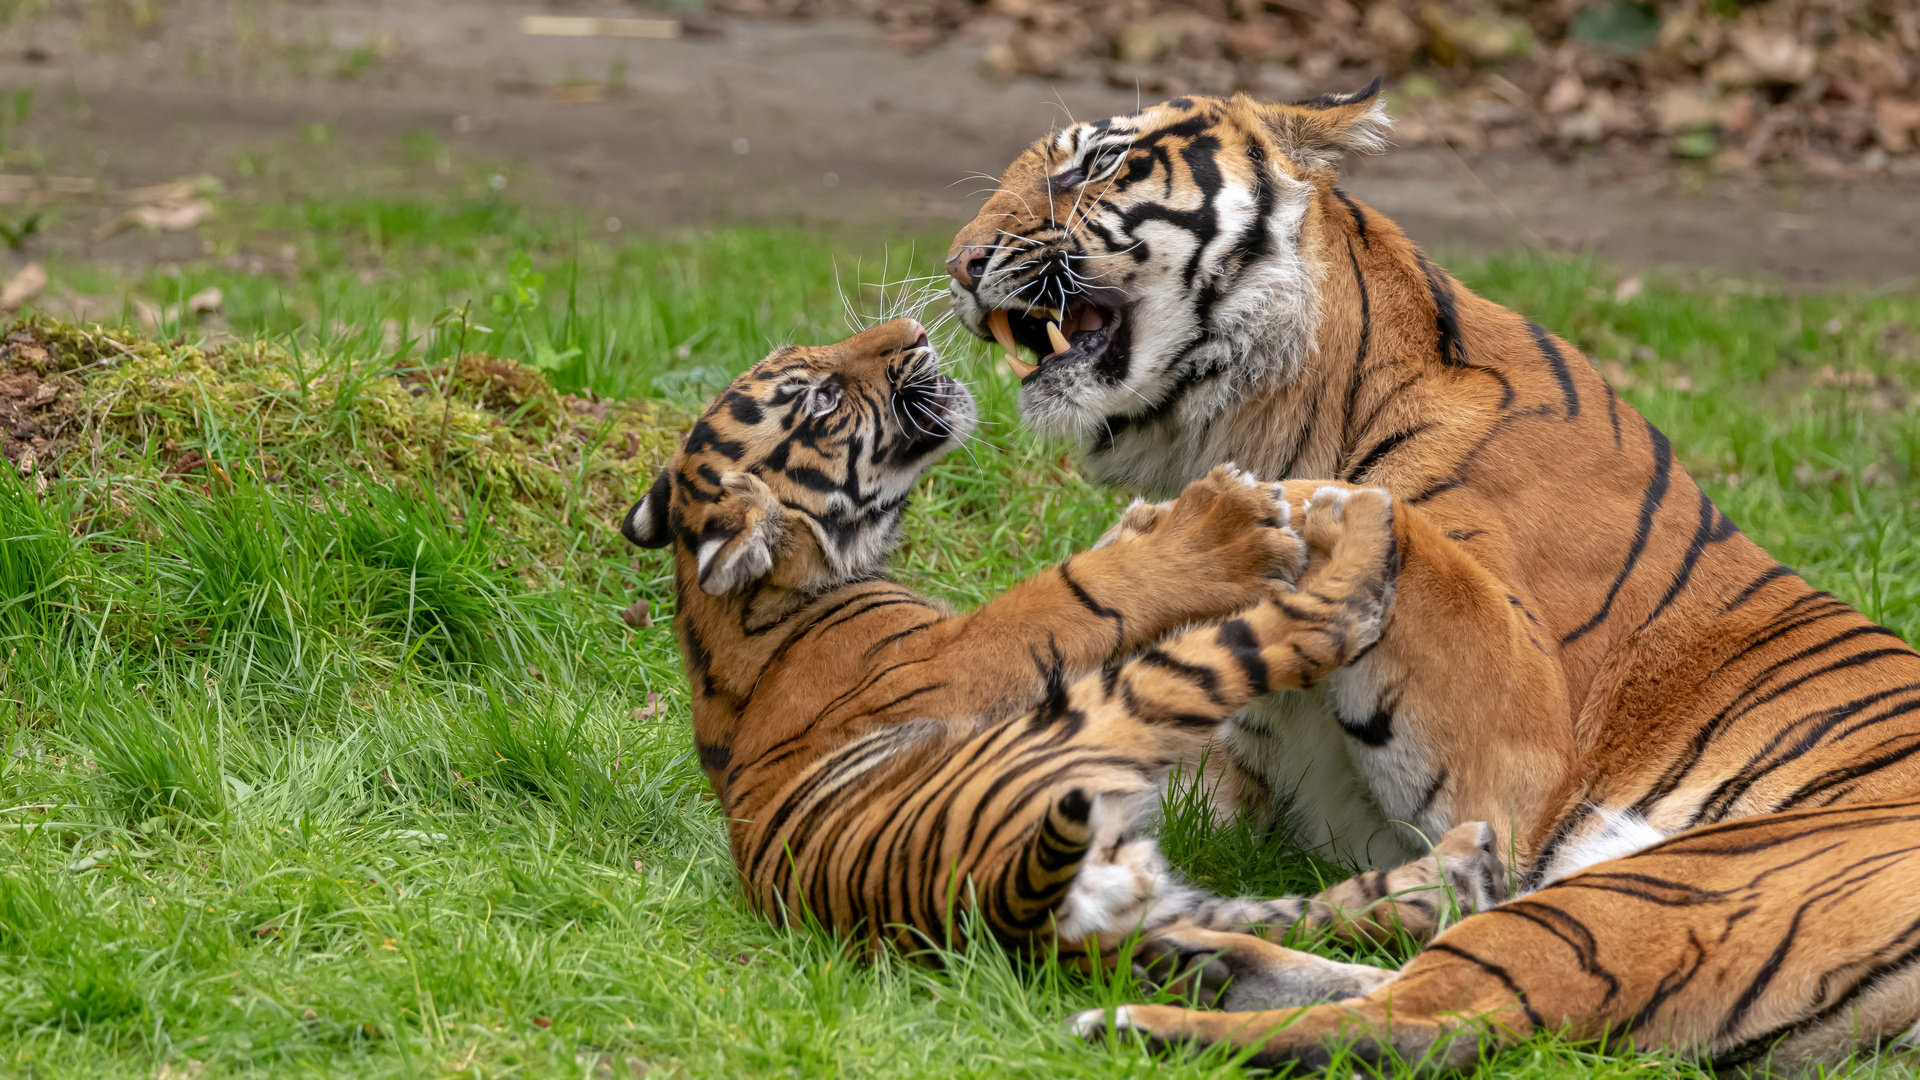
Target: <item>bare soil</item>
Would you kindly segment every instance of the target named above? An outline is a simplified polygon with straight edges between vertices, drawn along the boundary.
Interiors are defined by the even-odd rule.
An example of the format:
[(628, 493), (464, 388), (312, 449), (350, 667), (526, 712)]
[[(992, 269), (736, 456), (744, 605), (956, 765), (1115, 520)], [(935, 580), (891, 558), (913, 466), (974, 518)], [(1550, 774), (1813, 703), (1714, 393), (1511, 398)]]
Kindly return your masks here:
[[(714, 21), (719, 32), (666, 39), (525, 36), (519, 19), (549, 8), (484, 0), (337, 0), (174, 0), (147, 23), (75, 5), (0, 29), (0, 90), (33, 89), (29, 116), (6, 133), (7, 172), (94, 178), (103, 191), (213, 174), (241, 193), (279, 181), (310, 190), (362, 190), (421, 175), (419, 157), (438, 155), (448, 183), (464, 169), (495, 162), (513, 197), (563, 202), (632, 226), (669, 227), (711, 221), (827, 221), (939, 229), (967, 218), (996, 174), (1030, 140), (1064, 119), (1131, 111), (1137, 97), (1093, 82), (992, 81), (982, 76), (980, 48), (956, 39), (915, 57), (889, 50), (881, 30), (863, 21)], [(1431, 248), (1483, 250), (1517, 242), (1598, 254), (1629, 268), (1675, 263), (1800, 284), (1846, 281), (1880, 286), (1920, 270), (1920, 181), (1883, 176), (1859, 181), (1718, 176), (1641, 156), (1555, 158), (1521, 149), (1461, 154), (1442, 146), (1402, 149), (1350, 163), (1348, 186)], [(192, 233), (103, 237), (90, 226), (38, 241), (109, 260), (188, 258), (199, 249)], [(647, 9), (576, 5), (563, 13), (658, 18)]]
[(0, 341), (0, 458), (31, 474), (36, 462), (50, 462), (70, 439), (68, 429), (74, 425), (75, 413), (70, 397), (77, 385), (72, 377), (52, 371), (47, 350), (28, 333), (15, 331)]

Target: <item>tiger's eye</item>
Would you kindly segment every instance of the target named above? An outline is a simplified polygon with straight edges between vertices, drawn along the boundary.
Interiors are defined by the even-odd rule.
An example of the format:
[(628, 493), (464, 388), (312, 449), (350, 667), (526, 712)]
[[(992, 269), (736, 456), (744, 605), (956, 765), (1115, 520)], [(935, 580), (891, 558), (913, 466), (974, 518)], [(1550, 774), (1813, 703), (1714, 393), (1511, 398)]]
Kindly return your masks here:
[(818, 417), (830, 414), (839, 406), (842, 396), (841, 387), (836, 383), (828, 383), (816, 388), (808, 407), (810, 415)]

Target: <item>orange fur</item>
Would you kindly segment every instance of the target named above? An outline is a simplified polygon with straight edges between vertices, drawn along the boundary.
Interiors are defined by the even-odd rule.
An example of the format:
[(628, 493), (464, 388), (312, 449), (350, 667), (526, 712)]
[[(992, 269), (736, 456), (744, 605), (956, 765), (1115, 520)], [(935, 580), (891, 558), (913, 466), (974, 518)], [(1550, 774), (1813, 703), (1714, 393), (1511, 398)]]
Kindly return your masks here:
[(782, 349), (734, 382), (704, 415), (622, 530), (638, 544), (673, 548), (679, 633), (694, 693), (694, 731), (701, 762), (728, 816), (732, 851), (753, 904), (775, 918), (805, 912), (831, 930), (910, 947), (942, 939), (961, 909), (976, 909), (1002, 944), (1102, 952), (1139, 927), (1179, 934), (1220, 927), (1267, 930), (1301, 924), (1366, 935), (1392, 923), (1429, 933), (1444, 915), (1433, 890), (1446, 879), (1471, 907), (1498, 899), (1491, 831), (1475, 824), (1410, 866), (1344, 883), (1312, 899), (1222, 900), (1178, 880), (1139, 826), (1172, 762), (1197, 755), (1226, 715), (1269, 688), (1308, 685), (1373, 642), (1390, 596), (1394, 554), (1389, 502), (1379, 491), (1325, 492), (1304, 535), (1290, 525), (1277, 489), (1222, 468), (1195, 482), (1173, 503), (1131, 511), (1107, 540), (968, 614), (952, 615), (883, 576), (899, 507), (923, 469), (953, 445), (971, 418), (971, 399), (936, 370), (921, 327), (902, 319), (830, 347)]
[[(1920, 1021), (1920, 928), (1898, 898), (1920, 878), (1902, 807), (1920, 793), (1920, 654), (1840, 601), (1807, 585), (1737, 530), (1700, 491), (1663, 436), (1622, 401), (1573, 347), (1438, 271), (1398, 228), (1337, 188), (1334, 156), (1377, 136), (1379, 103), (1368, 94), (1284, 106), (1194, 97), (1050, 134), (1020, 158), (952, 250), (955, 310), (976, 334), (1001, 309), (1022, 345), (1050, 318), (1076, 328), (1071, 344), (1022, 380), (1022, 412), (1046, 430), (1079, 432), (1093, 474), (1162, 493), (1226, 459), (1285, 485), (1292, 506), (1329, 487), (1389, 489), (1401, 562), (1390, 623), (1377, 645), (1308, 691), (1270, 695), (1225, 726), (1218, 745), (1224, 808), (1279, 814), (1298, 835), (1367, 861), (1400, 859), (1425, 836), (1484, 819), (1515, 858), (1530, 896), (1462, 922), (1394, 978), (1342, 1004), (1276, 1014), (1129, 1008), (1122, 1025), (1160, 1037), (1226, 1040), (1257, 1047), (1260, 1061), (1326, 1061), (1325, 1039), (1357, 1040), (1372, 1053), (1419, 1055), (1464, 1029), (1505, 1041), (1547, 1026), (1586, 1035), (1629, 1030), (1635, 1042), (1743, 1060), (1777, 1045), (1788, 1054), (1843, 1053)], [(1284, 960), (1244, 940), (1209, 963), (1271, 974)], [(1353, 983), (1304, 979), (1264, 1003), (1293, 1006)]]

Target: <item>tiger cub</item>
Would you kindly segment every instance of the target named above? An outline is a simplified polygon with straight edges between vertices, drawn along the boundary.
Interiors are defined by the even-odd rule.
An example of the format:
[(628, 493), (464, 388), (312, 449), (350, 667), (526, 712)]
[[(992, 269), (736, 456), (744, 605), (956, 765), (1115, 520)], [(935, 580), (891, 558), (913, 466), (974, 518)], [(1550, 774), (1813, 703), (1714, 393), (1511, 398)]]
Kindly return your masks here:
[[(782, 348), (735, 380), (705, 412), (621, 528), (635, 545), (673, 548), (677, 632), (690, 681), (698, 758), (729, 819), (731, 850), (753, 904), (776, 920), (808, 915), (831, 930), (911, 948), (944, 939), (956, 916), (971, 908), (1007, 948), (1101, 949), (1137, 928), (1159, 933), (1155, 954), (1177, 959), (1218, 946), (1209, 933), (1306, 925), (1367, 935), (1391, 924), (1429, 934), (1441, 919), (1446, 886), (1469, 908), (1485, 908), (1503, 896), (1504, 875), (1486, 825), (1466, 825), (1444, 836), (1431, 857), (1351, 880), (1309, 899), (1223, 900), (1177, 878), (1141, 826), (1172, 763), (1197, 756), (1224, 718), (1262, 693), (1309, 685), (1372, 646), (1390, 607), (1396, 554), (1383, 493), (1331, 490), (1298, 508), (1231, 468), (1216, 469), (1166, 505), (1134, 507), (1099, 546), (1038, 575), (971, 613), (956, 616), (884, 576), (902, 512), (917, 478), (972, 430), (976, 407), (964, 386), (941, 373), (922, 326), (898, 319), (831, 346)], [(1298, 963), (1263, 973), (1259, 949), (1236, 949), (1234, 978), (1250, 989), (1262, 978), (1298, 978)], [(1373, 969), (1328, 962), (1321, 979), (1372, 978)]]

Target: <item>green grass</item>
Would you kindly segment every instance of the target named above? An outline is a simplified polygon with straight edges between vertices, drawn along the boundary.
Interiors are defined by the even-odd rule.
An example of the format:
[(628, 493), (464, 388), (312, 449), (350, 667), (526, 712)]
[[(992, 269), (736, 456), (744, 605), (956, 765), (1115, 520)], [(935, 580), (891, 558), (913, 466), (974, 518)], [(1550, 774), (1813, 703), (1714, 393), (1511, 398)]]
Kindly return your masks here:
[[(1136, 1047), (1086, 1049), (1063, 1033), (1070, 1011), (1142, 997), (1126, 980), (1088, 980), (979, 949), (936, 969), (850, 954), (815, 933), (778, 930), (747, 910), (734, 883), (722, 826), (690, 750), (683, 680), (666, 621), (667, 563), (612, 536), (606, 510), (641, 487), (647, 451), (552, 450), (573, 414), (540, 394), (501, 403), (433, 379), (446, 356), (483, 352), (526, 359), (564, 393), (691, 403), (774, 344), (842, 333), (841, 290), (865, 313), (887, 301), (855, 283), (927, 273), (941, 244), (815, 232), (739, 229), (610, 243), (504, 204), (360, 200), (229, 208), (205, 261), (127, 281), (91, 265), (53, 262), (54, 287), (165, 306), (217, 285), (238, 346), (212, 354), (133, 343), (156, 376), (142, 385), (88, 373), (86, 395), (123, 388), (96, 449), (82, 442), (44, 486), (0, 472), (0, 1075), (38, 1076), (205, 1075), (690, 1076), (1227, 1076), (1240, 1070), (1223, 1052), (1155, 1060)], [(1522, 309), (1627, 376), (1626, 397), (1654, 418), (1734, 520), (1783, 559), (1910, 638), (1920, 629), (1911, 554), (1920, 501), (1920, 303), (1912, 294), (1784, 296), (1714, 279), (1657, 279), (1620, 304), (1611, 272), (1584, 262), (1520, 256), (1454, 264), (1472, 287)], [(921, 485), (898, 564), (903, 578), (962, 605), (975, 603), (1098, 536), (1120, 503), (1076, 477), (1067, 448), (1038, 442), (1015, 427), (1010, 387), (976, 347), (955, 350), (990, 424)], [(1211, 831), (1176, 797), (1166, 843), (1180, 863), (1218, 888), (1259, 892), (1307, 887), (1342, 870), (1243, 830)], [(1482, 1076), (1703, 1075), (1695, 1066), (1537, 1040), (1485, 1061)], [(634, 631), (618, 615), (637, 596), (651, 600), (660, 625)], [(518, 442), (482, 459), (496, 417)], [(192, 451), (223, 468), (172, 471)], [(175, 314), (160, 335), (205, 333)]]

